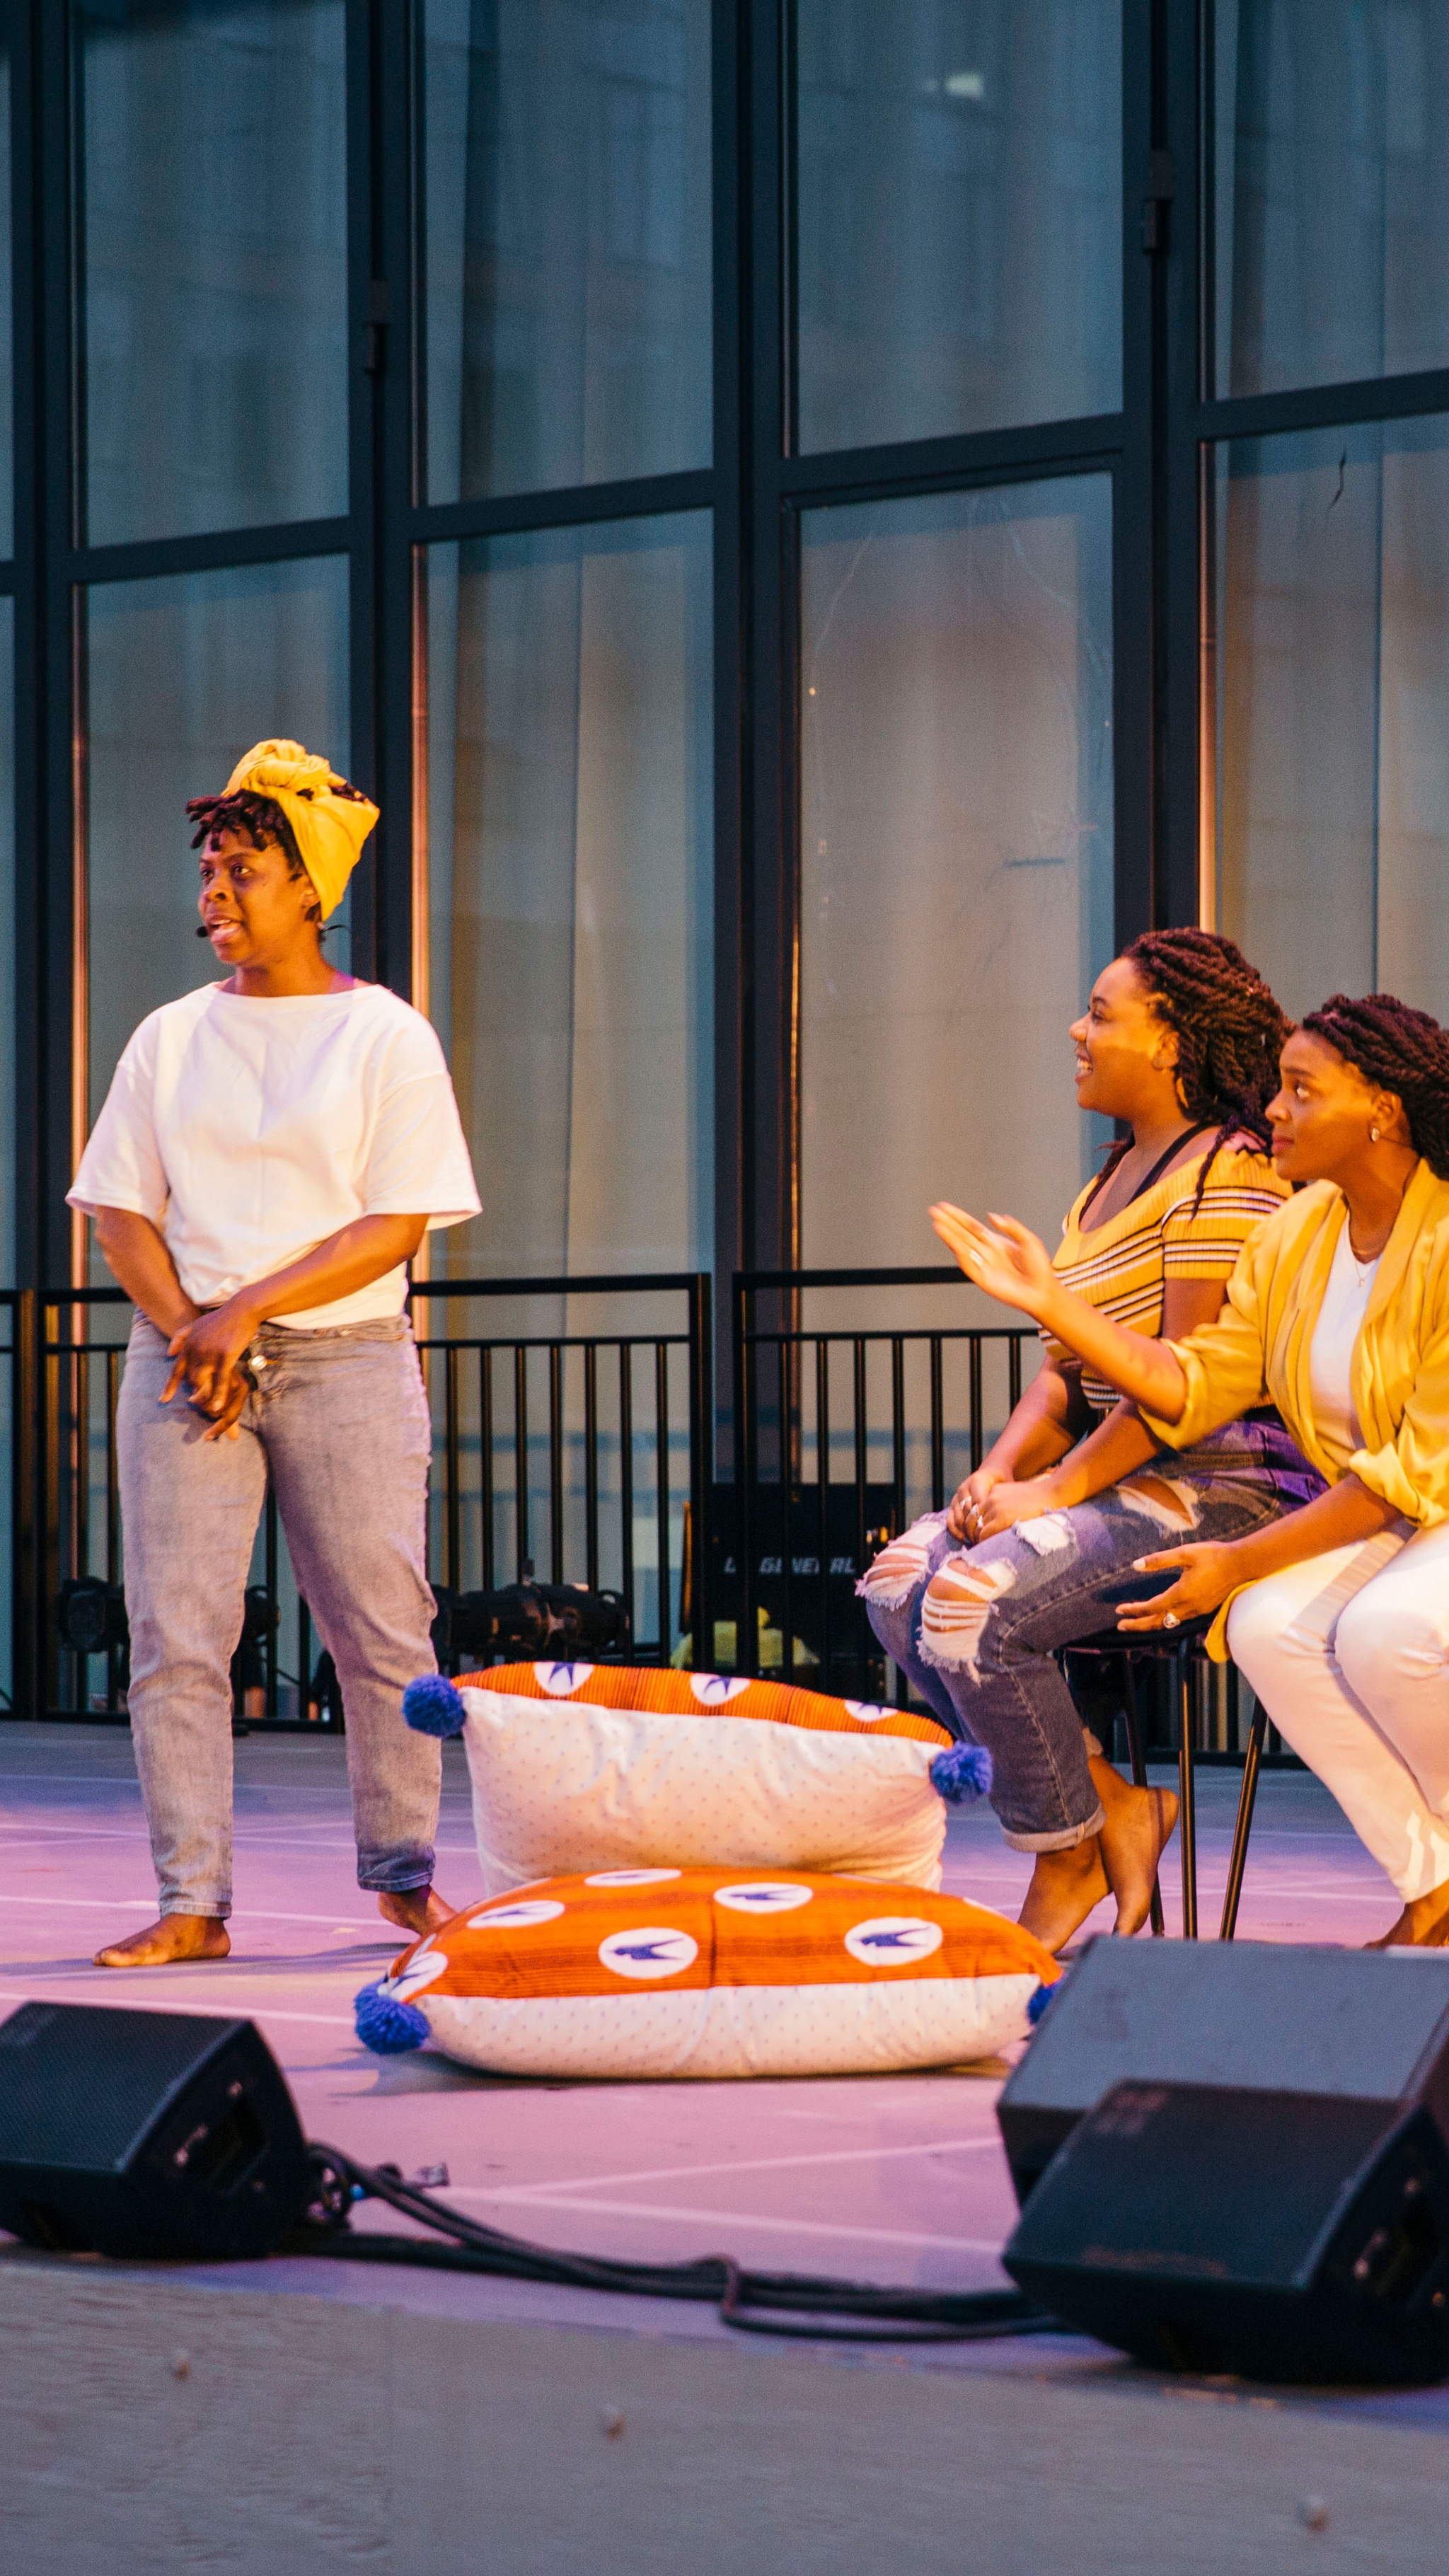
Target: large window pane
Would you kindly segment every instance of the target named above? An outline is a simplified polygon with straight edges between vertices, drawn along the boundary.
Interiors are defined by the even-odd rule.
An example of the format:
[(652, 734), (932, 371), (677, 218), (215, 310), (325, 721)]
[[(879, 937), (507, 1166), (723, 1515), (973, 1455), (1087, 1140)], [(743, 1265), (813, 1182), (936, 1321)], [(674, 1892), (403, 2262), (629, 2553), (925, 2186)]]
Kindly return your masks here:
[(494, 539), (430, 550), (428, 588), (431, 1015), (450, 1056), (484, 1208), (476, 1224), (451, 1230), (441, 1247), (455, 1277), (706, 1265), (712, 1241), (712, 856), (710, 526), (705, 514), (684, 517)]
[(799, 438), (805, 452), (1114, 411), (1121, 401), (1121, 0), (805, 0), (798, 0)]
[(1449, 419), (1442, 418), (1237, 443), (1218, 450), (1216, 495), (1218, 608), (1216, 900), (1220, 925), (1243, 944), (1295, 1015), (1337, 990), (1385, 989), (1449, 1019)]
[(426, 0), (427, 476), (432, 501), (691, 469), (710, 463), (710, 7), (705, 0)]
[(0, 554), (7, 557), (13, 553), (13, 483), (12, 332), (11, 163), (10, 138), (11, 103), (8, 29), (0, 28)]
[[(196, 939), (197, 865), (184, 805), (190, 796), (218, 791), (248, 746), (269, 736), (297, 738), (345, 771), (348, 751), (346, 559), (329, 559), (94, 587), (85, 594), (89, 735), (88, 792), (89, 1116), (97, 1115), (123, 1045), (146, 1012), (218, 977), (211, 951)], [(346, 970), (350, 955), (346, 902), (328, 929), (327, 954)]]
[(344, 0), (75, 0), (81, 89), (83, 296), (87, 535), (96, 544), (343, 513), (347, 506), (345, 95)]
[(1449, 103), (1449, 17), (1440, 0), (1216, 0), (1216, 392), (1237, 395), (1442, 366), (1449, 361), (1449, 158), (1444, 145)]
[(1013, 1210), (1052, 1237), (1089, 1167), (1101, 1126), (1076, 1110), (1066, 1030), (1112, 946), (1112, 850), (1110, 482), (1096, 476), (806, 513), (803, 544), (801, 1049), (803, 1251), (807, 1264), (918, 1263), (939, 1253), (925, 1213), (934, 1198)]

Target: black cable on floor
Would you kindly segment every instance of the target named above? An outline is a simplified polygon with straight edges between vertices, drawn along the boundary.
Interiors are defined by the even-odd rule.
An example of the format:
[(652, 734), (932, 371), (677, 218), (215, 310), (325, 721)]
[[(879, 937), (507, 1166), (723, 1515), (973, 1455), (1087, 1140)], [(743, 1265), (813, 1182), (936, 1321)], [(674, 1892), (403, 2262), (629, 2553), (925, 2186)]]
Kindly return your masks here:
[[(936, 2292), (861, 2284), (825, 2277), (747, 2271), (727, 2254), (657, 2265), (557, 2251), (479, 2224), (388, 2167), (366, 2167), (341, 2151), (315, 2143), (310, 2147), (318, 2182), (315, 2208), (284, 2249), (356, 2261), (467, 2271), (589, 2289), (713, 2304), (724, 2323), (739, 2330), (788, 2338), (890, 2343), (982, 2340), (1065, 2329), (1018, 2291)], [(349, 2212), (358, 2198), (378, 2199), (432, 2233), (426, 2238), (351, 2229)]]

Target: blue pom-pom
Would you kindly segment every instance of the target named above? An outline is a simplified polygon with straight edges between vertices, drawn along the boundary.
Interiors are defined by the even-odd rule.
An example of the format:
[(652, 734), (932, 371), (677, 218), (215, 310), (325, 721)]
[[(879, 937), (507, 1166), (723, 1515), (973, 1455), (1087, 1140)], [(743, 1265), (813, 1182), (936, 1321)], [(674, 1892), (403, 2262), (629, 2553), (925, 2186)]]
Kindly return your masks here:
[(441, 1738), (451, 1737), (461, 1732), (466, 1724), (466, 1712), (462, 1698), (453, 1682), (439, 1672), (417, 1678), (406, 1687), (403, 1699), (403, 1716), (411, 1729)]
[(355, 1998), (355, 2026), (358, 2039), (375, 2054), (401, 2053), (421, 2047), (430, 2034), (430, 2026), (424, 2013), (415, 2006), (383, 1993), (380, 1981), (363, 1988)]
[(1055, 1996), (1056, 1986), (1040, 1983), (1029, 2000), (1027, 2007), (1028, 2022), (1035, 2029)]
[(987, 1748), (977, 1744), (959, 1743), (937, 1755), (931, 1763), (929, 1776), (938, 1793), (947, 1804), (956, 1805), (968, 1803), (989, 1792), (993, 1777), (992, 1756)]

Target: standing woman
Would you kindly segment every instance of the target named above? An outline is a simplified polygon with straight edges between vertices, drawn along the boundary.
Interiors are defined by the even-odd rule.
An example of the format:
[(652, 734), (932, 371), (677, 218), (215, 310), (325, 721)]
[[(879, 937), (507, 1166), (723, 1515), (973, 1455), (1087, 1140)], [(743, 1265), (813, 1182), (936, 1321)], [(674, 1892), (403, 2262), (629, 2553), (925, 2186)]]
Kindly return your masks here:
[(1138, 1404), (1170, 1448), (1182, 1451), (1269, 1399), (1326, 1480), (1328, 1491), (1267, 1527), (1144, 1555), (1142, 1571), (1176, 1578), (1121, 1616), (1126, 1630), (1168, 1627), (1217, 1610), (1212, 1645), (1228, 1647), (1282, 1734), (1329, 1788), (1400, 1894), (1403, 1910), (1380, 1946), (1449, 1946), (1449, 1031), (1390, 996), (1334, 997), (1287, 1040), (1271, 1115), (1275, 1168), (1299, 1190), (1244, 1248), (1219, 1319), (1170, 1344), (1126, 1331), (1063, 1286), (1037, 1239), (1008, 1217), (984, 1226), (952, 1207), (932, 1211), (937, 1230), (980, 1287), (1031, 1314)]
[[(959, 1490), (948, 1513), (925, 1517), (877, 1557), (861, 1587), (877, 1637), (947, 1724), (991, 1750), (994, 1802), (1009, 1843), (1036, 1856), (1021, 1921), (1055, 1951), (1110, 1890), (1124, 1934), (1145, 1922), (1161, 1850), (1177, 1819), (1174, 1797), (1127, 1784), (1084, 1730), (1055, 1656), (1061, 1648), (1108, 1627), (1148, 1534), (1237, 1536), (1319, 1488), (1271, 1410), (1164, 1468), (1157, 1441), (1093, 1366), (1082, 1367), (1063, 1338), (1044, 1328), (1047, 1359), (981, 1466)], [(1182, 1335), (1216, 1315), (1242, 1242), (1286, 1195), (1268, 1160), (1265, 1112), (1287, 1023), (1268, 987), (1231, 941), (1192, 928), (1144, 934), (1097, 978), (1085, 1016), (1073, 1025), (1078, 1104), (1125, 1124), (1131, 1132), (1067, 1214), (1053, 1274), (1079, 1297), (1144, 1333)]]
[(160, 1897), (159, 1920), (97, 1953), (100, 1966), (141, 1967), (227, 1955), (232, 1891), (231, 1659), (240, 1635), (253, 1540), (270, 1478), (299, 1584), (341, 1680), (360, 1878), (386, 1920), (418, 1933), (448, 1916), (431, 1886), (441, 1770), (436, 1745), (404, 1726), (400, 1698), (409, 1679), (434, 1668), (424, 1550), (430, 1420), (405, 1307), (407, 1264), (429, 1229), (465, 1220), (480, 1208), (445, 1061), (432, 1027), (396, 995), (332, 969), (320, 945), (378, 809), (297, 743), (268, 740), (244, 757), (219, 797), (194, 800), (202, 928), (225, 977), (151, 1013), (125, 1049), (69, 1198), (93, 1217), (105, 1261), (136, 1304), (117, 1421), (131, 1661), (128, 1705)]

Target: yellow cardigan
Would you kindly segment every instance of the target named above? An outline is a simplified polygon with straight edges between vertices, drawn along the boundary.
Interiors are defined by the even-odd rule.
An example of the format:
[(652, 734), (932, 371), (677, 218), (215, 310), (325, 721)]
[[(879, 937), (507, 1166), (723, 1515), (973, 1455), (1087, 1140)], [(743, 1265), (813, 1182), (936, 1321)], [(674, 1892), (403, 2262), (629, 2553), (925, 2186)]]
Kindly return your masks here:
[[(1347, 1208), (1343, 1193), (1327, 1181), (1308, 1186), (1262, 1223), (1245, 1246), (1227, 1285), (1226, 1302), (1217, 1320), (1171, 1346), (1187, 1375), (1187, 1407), (1175, 1425), (1144, 1413), (1149, 1428), (1167, 1447), (1186, 1448), (1255, 1406), (1272, 1403), (1303, 1453), (1331, 1484), (1350, 1472), (1407, 1518), (1428, 1529), (1449, 1518), (1449, 1188), (1421, 1159), (1411, 1179), (1380, 1263), (1351, 1364), (1351, 1390), (1365, 1445), (1355, 1453), (1321, 1436), (1313, 1415), (1310, 1379), (1312, 1337)], [(1209, 1638), (1209, 1650), (1224, 1661), (1225, 1602)]]

